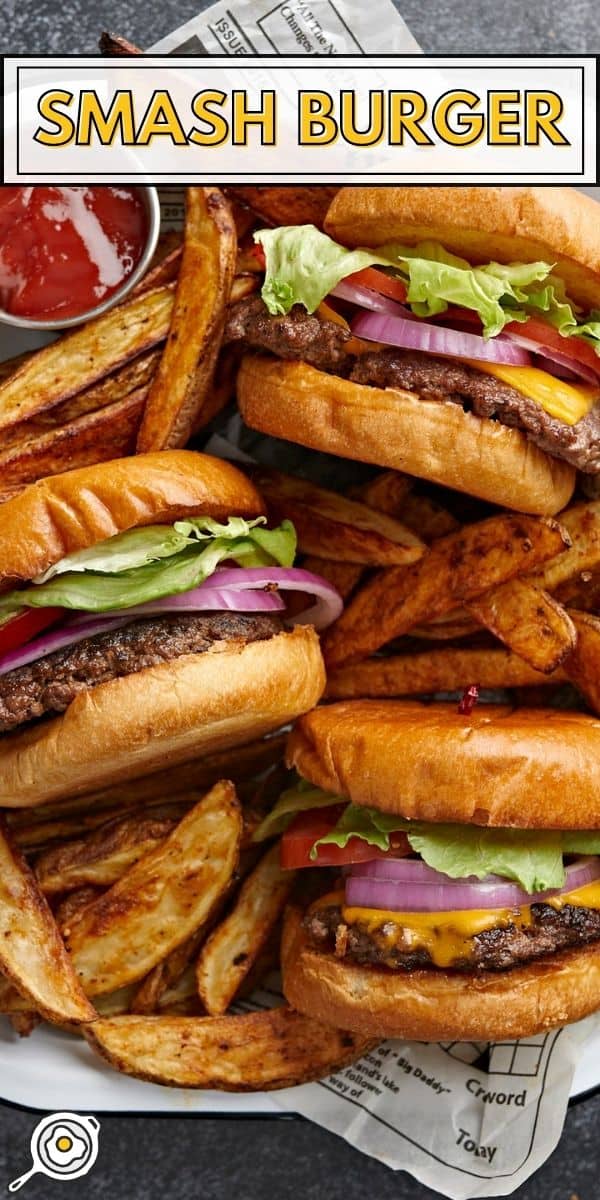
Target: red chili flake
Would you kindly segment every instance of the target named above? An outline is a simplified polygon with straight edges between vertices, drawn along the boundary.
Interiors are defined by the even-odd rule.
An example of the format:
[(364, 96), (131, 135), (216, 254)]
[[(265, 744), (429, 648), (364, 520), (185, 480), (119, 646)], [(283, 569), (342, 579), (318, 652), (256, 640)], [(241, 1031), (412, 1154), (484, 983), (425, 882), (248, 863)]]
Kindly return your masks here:
[(461, 699), (458, 705), (458, 713), (461, 715), (470, 715), (479, 699), (480, 684), (472, 684), (465, 690)]

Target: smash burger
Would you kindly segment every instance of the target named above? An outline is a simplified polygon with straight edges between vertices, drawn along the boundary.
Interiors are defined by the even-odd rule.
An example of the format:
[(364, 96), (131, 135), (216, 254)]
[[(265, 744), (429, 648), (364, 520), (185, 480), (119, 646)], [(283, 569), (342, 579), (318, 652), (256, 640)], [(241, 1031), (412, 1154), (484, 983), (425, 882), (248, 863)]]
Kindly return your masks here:
[(282, 949), (285, 998), (300, 1011), (334, 1025), (377, 1037), (400, 1037), (419, 1040), (498, 1040), (528, 1036), (581, 1018), (600, 1007), (600, 814), (597, 783), (600, 754), (600, 726), (596, 718), (570, 712), (483, 706), (464, 716), (452, 705), (359, 700), (322, 707), (301, 718), (289, 740), (288, 761), (301, 776), (297, 786), (284, 794), (257, 834), (259, 840), (283, 830), (281, 861), (311, 883), (310, 903), (287, 912)]
[(246, 423), (260, 431), (335, 454), (401, 470), (520, 511), (553, 515), (569, 501), (577, 468), (589, 475), (600, 474), (600, 244), (597, 233), (600, 207), (588, 197), (567, 188), (472, 187), (360, 187), (342, 189), (330, 205), (323, 233), (310, 225), (261, 231), (255, 236), (264, 254), (265, 276), (261, 297), (244, 300), (231, 310), (225, 337), (262, 353), (245, 355), (238, 378), (239, 405)]
[[(315, 705), (324, 687), (324, 673), (316, 631), (338, 615), (342, 603), (330, 584), (293, 566), (296, 536), (289, 522), (267, 529), (261, 497), (251, 482), (230, 464), (191, 451), (169, 451), (103, 463), (42, 480), (0, 507), (0, 806), (33, 805), (167, 767), (201, 752), (236, 745), (267, 733)], [(302, 592), (305, 606), (296, 627), (286, 619), (287, 592)]]

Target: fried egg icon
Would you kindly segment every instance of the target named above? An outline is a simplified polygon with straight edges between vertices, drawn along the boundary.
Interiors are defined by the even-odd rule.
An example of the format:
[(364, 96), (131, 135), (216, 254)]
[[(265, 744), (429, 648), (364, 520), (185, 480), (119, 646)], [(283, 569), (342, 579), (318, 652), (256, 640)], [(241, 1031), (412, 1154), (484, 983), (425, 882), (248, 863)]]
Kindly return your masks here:
[(42, 1119), (32, 1133), (31, 1142), (32, 1168), (9, 1185), (9, 1192), (18, 1191), (35, 1173), (42, 1173), (53, 1179), (69, 1180), (78, 1178), (88, 1173), (96, 1161), (98, 1154), (98, 1140), (100, 1124), (94, 1116), (83, 1116), (67, 1112), (59, 1112)]
[(72, 1127), (64, 1125), (55, 1125), (49, 1132), (47, 1137), (44, 1141), (44, 1158), (53, 1166), (61, 1168), (74, 1165), (77, 1161), (82, 1161), (88, 1153), (89, 1147), (88, 1141), (77, 1135)]

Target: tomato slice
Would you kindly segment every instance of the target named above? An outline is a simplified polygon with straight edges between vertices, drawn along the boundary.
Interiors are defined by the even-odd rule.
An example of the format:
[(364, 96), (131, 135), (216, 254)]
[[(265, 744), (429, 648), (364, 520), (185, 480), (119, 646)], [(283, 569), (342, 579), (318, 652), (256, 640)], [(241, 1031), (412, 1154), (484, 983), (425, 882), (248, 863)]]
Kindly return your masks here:
[(400, 302), (406, 301), (407, 295), (406, 286), (402, 280), (392, 277), (373, 267), (367, 267), (347, 277), (344, 282), (363, 286)]
[(577, 362), (588, 367), (600, 376), (600, 358), (596, 353), (593, 346), (577, 336), (563, 337), (559, 331), (539, 318), (531, 317), (525, 323), (513, 322), (506, 325), (504, 332), (520, 334), (540, 344), (540, 346), (555, 350)]
[(316, 841), (330, 831), (344, 811), (344, 805), (334, 805), (297, 814), (281, 839), (280, 863), (283, 869), (325, 866), (338, 866), (392, 856), (399, 857), (411, 852), (404, 833), (391, 834), (392, 847), (391, 851), (383, 851), (376, 847), (369, 845), (361, 838), (352, 837), (344, 848), (331, 844), (317, 847), (317, 858), (311, 858), (310, 853)]
[(0, 625), (0, 656), (18, 648), (30, 641), (38, 634), (61, 619), (65, 610), (55, 607), (46, 608), (31, 608), (19, 613), (4, 624)]

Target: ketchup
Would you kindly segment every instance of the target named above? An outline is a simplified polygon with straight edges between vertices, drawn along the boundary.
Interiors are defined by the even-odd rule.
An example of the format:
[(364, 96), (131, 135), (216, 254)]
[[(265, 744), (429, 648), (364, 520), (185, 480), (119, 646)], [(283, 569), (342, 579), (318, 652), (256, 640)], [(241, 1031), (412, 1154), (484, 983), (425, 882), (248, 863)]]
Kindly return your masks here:
[(94, 308), (117, 290), (134, 270), (145, 248), (148, 229), (146, 211), (138, 189), (118, 186), (80, 187), (40, 186), (5, 186), (0, 188), (0, 308), (14, 315), (40, 320), (76, 316)]

